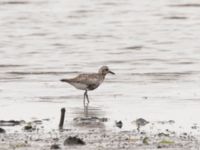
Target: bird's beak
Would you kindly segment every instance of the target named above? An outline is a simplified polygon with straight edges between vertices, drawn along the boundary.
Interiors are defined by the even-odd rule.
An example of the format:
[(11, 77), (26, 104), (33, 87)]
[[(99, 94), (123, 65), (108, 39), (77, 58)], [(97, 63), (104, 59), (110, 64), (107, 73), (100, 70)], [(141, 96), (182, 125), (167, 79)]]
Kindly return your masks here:
[(109, 73), (115, 75), (115, 73), (109, 70)]

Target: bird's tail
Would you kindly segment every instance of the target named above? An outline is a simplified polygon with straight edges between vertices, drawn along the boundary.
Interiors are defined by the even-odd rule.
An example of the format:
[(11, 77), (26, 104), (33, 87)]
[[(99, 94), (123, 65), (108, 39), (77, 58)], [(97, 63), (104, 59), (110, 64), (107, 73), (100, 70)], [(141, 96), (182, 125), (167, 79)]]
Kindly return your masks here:
[(64, 82), (69, 82), (69, 79), (62, 79), (59, 81)]

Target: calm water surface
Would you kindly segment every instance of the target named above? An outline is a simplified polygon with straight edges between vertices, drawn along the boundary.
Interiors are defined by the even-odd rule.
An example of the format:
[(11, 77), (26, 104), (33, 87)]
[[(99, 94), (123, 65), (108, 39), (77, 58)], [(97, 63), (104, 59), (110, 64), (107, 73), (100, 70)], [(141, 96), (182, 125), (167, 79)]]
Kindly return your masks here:
[(140, 117), (145, 118), (150, 121), (169, 120), (174, 120), (179, 124), (186, 127), (196, 123), (200, 123), (200, 108), (200, 40), (199, 36), (200, 26), (200, 2), (196, 0), (186, 0), (182, 1), (176, 0), (142, 0), (138, 1), (134, 0), (64, 0), (0, 0), (0, 84), (0, 119), (14, 119), (51, 118), (56, 126), (59, 118), (59, 112), (61, 107), (66, 107), (67, 113), (67, 122), (69, 122), (75, 117), (83, 115), (82, 100), (83, 96), (83, 92), (75, 89), (69, 85), (58, 82), (62, 78), (72, 77), (81, 72), (95, 72), (103, 65), (108, 65), (116, 74), (116, 76), (107, 76), (105, 83), (96, 90), (89, 93), (91, 101), (89, 111), (90, 115), (109, 118), (111, 124), (116, 120), (122, 120), (128, 128), (133, 128), (130, 122)]

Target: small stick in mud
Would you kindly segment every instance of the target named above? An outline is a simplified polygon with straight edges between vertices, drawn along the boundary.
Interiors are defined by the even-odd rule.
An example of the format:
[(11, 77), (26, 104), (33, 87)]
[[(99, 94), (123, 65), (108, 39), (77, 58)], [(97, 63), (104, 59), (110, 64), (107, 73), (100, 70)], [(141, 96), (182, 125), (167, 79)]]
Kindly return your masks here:
[(59, 128), (62, 129), (63, 127), (65, 116), (65, 108), (62, 108), (61, 111), (61, 115), (60, 119)]

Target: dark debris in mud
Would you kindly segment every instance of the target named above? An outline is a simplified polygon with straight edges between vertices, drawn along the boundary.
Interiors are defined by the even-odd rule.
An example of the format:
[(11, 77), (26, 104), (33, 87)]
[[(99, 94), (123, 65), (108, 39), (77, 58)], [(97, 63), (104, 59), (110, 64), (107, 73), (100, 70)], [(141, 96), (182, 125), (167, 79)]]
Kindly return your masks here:
[(25, 125), (23, 129), (26, 131), (29, 131), (30, 132), (35, 130), (36, 128), (31, 125), (26, 125), (26, 127)]
[(144, 126), (150, 123), (149, 122), (149, 121), (146, 120), (142, 118), (139, 118), (134, 121), (132, 122), (136, 122), (135, 123), (137, 127), (138, 133), (140, 131), (140, 127)]
[(69, 137), (64, 141), (64, 145), (85, 145), (85, 142), (81, 139), (77, 137), (70, 137), (72, 136)]
[(5, 129), (1, 128), (0, 129), (0, 134), (5, 133), (6, 133)]
[(158, 137), (169, 137), (170, 135), (166, 133), (160, 132), (162, 133), (158, 133)]
[(135, 119), (137, 120), (135, 121), (138, 126), (144, 126), (150, 122), (142, 118), (137, 118), (139, 119)]
[(121, 128), (123, 127), (123, 123), (120, 119), (120, 121), (115, 121), (115, 123), (116, 127)]
[(61, 149), (60, 146), (61, 145), (56, 144), (52, 144), (50, 148), (50, 149), (54, 150), (55, 149)]
[(149, 138), (147, 137), (145, 137), (142, 142), (144, 143), (142, 144), (149, 145), (149, 141), (148, 143)]

